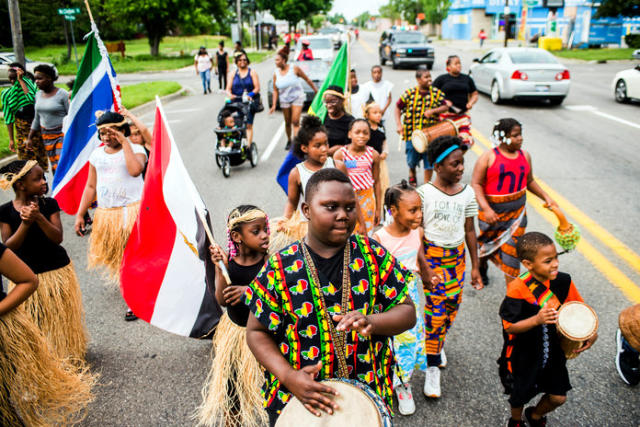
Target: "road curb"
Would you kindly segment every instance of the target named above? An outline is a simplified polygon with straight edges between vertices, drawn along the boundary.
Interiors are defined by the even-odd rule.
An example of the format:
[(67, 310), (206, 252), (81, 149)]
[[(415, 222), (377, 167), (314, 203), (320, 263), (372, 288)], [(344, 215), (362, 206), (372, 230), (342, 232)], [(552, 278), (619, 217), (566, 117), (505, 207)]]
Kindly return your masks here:
[[(188, 96), (190, 93), (189, 89), (183, 86), (182, 85), (180, 90), (174, 93), (164, 96), (160, 98), (161, 102), (164, 104), (168, 103), (183, 96)], [(151, 111), (155, 108), (155, 100), (153, 100), (139, 106), (133, 108), (131, 112), (136, 115), (142, 115), (147, 113)], [(18, 159), (17, 154), (13, 154), (11, 155), (0, 159), (0, 168), (5, 166), (14, 161)]]

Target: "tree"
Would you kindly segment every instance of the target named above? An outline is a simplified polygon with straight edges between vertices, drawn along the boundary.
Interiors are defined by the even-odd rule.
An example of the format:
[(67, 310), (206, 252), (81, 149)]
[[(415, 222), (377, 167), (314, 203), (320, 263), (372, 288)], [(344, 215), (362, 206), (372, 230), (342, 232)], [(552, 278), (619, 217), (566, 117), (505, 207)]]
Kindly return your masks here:
[(364, 27), (371, 17), (371, 15), (367, 10), (359, 15), (355, 18), (356, 22), (357, 27)]
[(310, 24), (313, 29), (316, 30), (322, 27), (322, 26), (326, 20), (326, 16), (322, 14), (318, 14), (311, 17)]
[(401, 18), (401, 13), (397, 10), (396, 9), (392, 3), (389, 3), (384, 5), (379, 8), (379, 12), (381, 17), (390, 19), (394, 21)]
[(269, 10), (272, 15), (277, 19), (286, 20), (291, 27), (295, 27), (301, 20), (310, 20), (313, 15), (328, 12), (332, 6), (332, 0), (325, 1), (323, 0), (255, 0), (259, 10)]
[(596, 15), (596, 17), (615, 17), (620, 16), (631, 17), (640, 16), (640, 3), (636, 0), (602, 0), (602, 4), (598, 8)]
[(329, 19), (330, 23), (334, 25), (339, 24), (346, 24), (347, 20), (342, 14), (333, 14), (335, 15), (330, 15), (328, 19)]
[(425, 17), (428, 22), (434, 25), (438, 25), (447, 17), (449, 9), (451, 3), (449, 1), (441, 0), (421, 0), (422, 5), (424, 8)]

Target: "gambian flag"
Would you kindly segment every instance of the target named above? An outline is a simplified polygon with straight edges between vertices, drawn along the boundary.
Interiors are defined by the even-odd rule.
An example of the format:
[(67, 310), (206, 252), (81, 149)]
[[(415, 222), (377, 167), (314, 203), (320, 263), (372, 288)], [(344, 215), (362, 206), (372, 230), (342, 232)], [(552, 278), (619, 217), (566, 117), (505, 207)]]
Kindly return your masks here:
[(96, 111), (113, 110), (118, 110), (120, 105), (120, 95), (115, 73), (110, 62), (106, 49), (100, 39), (96, 26), (92, 23), (92, 32), (88, 34), (86, 47), (81, 64), (75, 79), (69, 112), (63, 125), (64, 141), (57, 169), (53, 179), (52, 194), (62, 209), (67, 213), (73, 215), (78, 211), (80, 201), (88, 176), (88, 162), (90, 154), (100, 143), (97, 133), (97, 129), (94, 125)]
[(209, 243), (203, 221), (209, 222), (207, 210), (186, 169), (170, 130), (159, 100), (157, 99), (153, 137), (153, 146), (148, 163), (140, 212), (125, 249), (120, 280), (123, 297), (128, 305), (138, 317), (157, 327), (176, 334), (197, 338), (209, 336), (220, 319), (221, 309), (215, 299), (214, 267), (210, 259), (208, 249)]
[[(323, 84), (316, 94), (308, 110), (308, 114), (315, 115), (319, 117), (322, 122), (325, 119), (327, 112), (323, 102), (323, 96), (327, 87), (334, 85), (340, 86), (348, 96), (349, 62), (349, 52), (350, 44), (347, 40), (342, 46), (338, 52)], [(288, 178), (290, 172), (301, 160), (294, 156), (292, 151), (290, 151), (281, 165), (277, 174), (276, 180), (286, 193), (288, 193)]]

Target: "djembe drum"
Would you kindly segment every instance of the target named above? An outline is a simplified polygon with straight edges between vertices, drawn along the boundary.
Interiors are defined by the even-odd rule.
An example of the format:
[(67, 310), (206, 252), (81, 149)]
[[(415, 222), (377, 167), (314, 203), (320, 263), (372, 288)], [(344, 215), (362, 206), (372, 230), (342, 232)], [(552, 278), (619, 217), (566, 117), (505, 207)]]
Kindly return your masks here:
[(412, 131), (411, 141), (416, 151), (420, 153), (424, 153), (428, 145), (437, 138), (443, 136), (457, 136), (459, 127), (469, 124), (469, 120), (463, 117), (455, 120), (447, 119), (424, 129)]
[(594, 310), (585, 303), (577, 301), (570, 301), (562, 305), (558, 311), (558, 321), (556, 326), (560, 339), (560, 343), (567, 359), (572, 359), (578, 356), (574, 351), (582, 347), (586, 341), (594, 336), (597, 332), (599, 323), (598, 318)]

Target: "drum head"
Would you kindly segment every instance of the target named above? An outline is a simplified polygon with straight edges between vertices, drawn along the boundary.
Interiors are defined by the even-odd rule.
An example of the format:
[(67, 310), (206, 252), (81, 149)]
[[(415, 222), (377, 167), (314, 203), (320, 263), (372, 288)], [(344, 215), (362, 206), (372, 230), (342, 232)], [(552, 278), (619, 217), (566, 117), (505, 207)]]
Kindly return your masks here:
[(334, 398), (339, 407), (332, 416), (321, 411), (321, 417), (316, 417), (307, 410), (297, 398), (293, 397), (283, 410), (276, 423), (276, 427), (325, 427), (346, 426), (369, 427), (381, 427), (391, 425), (383, 421), (382, 410), (386, 416), (386, 408), (378, 408), (379, 402), (355, 384), (341, 380), (330, 380), (322, 382), (338, 391), (339, 395)]
[(560, 308), (558, 314), (558, 322), (557, 327), (566, 337), (576, 341), (582, 341), (588, 339), (597, 331), (598, 325), (598, 321), (597, 316), (594, 310), (586, 304), (575, 301), (563, 304)]
[(424, 153), (427, 147), (428, 141), (427, 137), (422, 130), (414, 130), (411, 136), (411, 141), (414, 148), (418, 153)]

